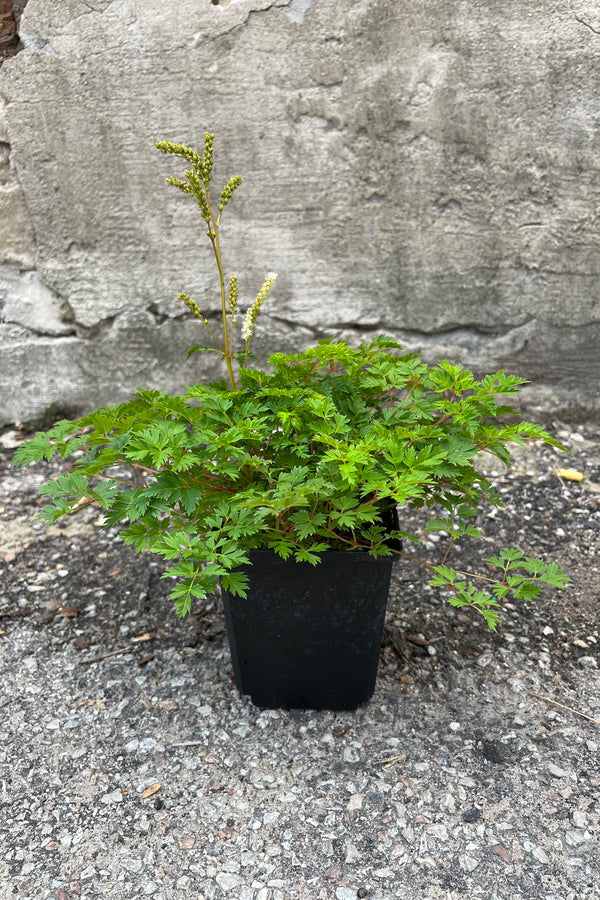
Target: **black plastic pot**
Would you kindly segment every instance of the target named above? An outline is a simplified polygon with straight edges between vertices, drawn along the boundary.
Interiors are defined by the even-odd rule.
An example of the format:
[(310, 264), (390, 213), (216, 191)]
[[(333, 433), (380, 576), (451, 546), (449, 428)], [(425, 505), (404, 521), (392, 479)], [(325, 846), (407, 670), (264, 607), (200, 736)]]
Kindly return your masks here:
[(351, 710), (371, 697), (375, 686), (392, 565), (398, 557), (373, 558), (368, 553), (357, 551), (325, 551), (318, 566), (282, 559), (272, 550), (254, 550), (249, 552), (252, 565), (241, 568), (249, 576), (249, 591), (245, 599), (222, 592), (236, 685), (242, 694), (248, 694), (255, 705), (267, 708), (298, 708)]

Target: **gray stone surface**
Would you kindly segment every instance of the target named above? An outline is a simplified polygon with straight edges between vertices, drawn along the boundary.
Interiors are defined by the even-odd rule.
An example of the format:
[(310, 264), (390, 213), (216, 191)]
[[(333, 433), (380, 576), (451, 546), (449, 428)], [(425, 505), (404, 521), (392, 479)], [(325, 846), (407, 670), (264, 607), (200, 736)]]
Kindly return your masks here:
[[(52, 404), (88, 406), (119, 399), (140, 384), (155, 383), (171, 391), (206, 373), (199, 358), (185, 366), (182, 349), (202, 338), (174, 299), (184, 289), (204, 308), (216, 310), (218, 298), (201, 220), (194, 205), (163, 182), (180, 167), (153, 149), (156, 138), (200, 144), (206, 128), (216, 132), (217, 181), (241, 173), (246, 180), (228, 211), (224, 235), (227, 270), (239, 273), (242, 298), (250, 303), (268, 269), (281, 273), (265, 315), (258, 350), (288, 349), (295, 335), (301, 346), (337, 331), (353, 339), (371, 330), (387, 330), (431, 358), (442, 355), (480, 369), (502, 366), (537, 381), (526, 397), (531, 410), (590, 415), (598, 408), (600, 311), (598, 253), (598, 116), (600, 28), (597, 5), (586, 0), (476, 3), (448, 0), (406, 5), (373, 0), (342, 4), (327, 0), (221, 0), (221, 4), (149, 0), (141, 7), (132, 0), (29, 0), (20, 19), (22, 51), (2, 65), (0, 88), (6, 102), (0, 110), (8, 180), (0, 185), (0, 420), (38, 417)], [(46, 298), (34, 316), (27, 298), (34, 282)], [(21, 300), (14, 292), (16, 266), (22, 280)]]
[[(220, 600), (197, 601), (184, 621), (175, 619), (162, 563), (121, 544), (115, 528), (104, 529), (93, 505), (47, 530), (29, 521), (39, 506), (38, 486), (61, 473), (61, 460), (34, 464), (19, 472), (9, 468), (13, 438), (0, 434), (0, 897), (5, 900), (316, 900), (598, 900), (600, 879), (599, 736), (600, 674), (575, 662), (580, 656), (599, 658), (600, 640), (598, 541), (600, 514), (592, 481), (600, 472), (600, 429), (580, 426), (557, 434), (573, 451), (572, 466), (587, 475), (582, 482), (562, 482), (552, 473), (565, 457), (553, 448), (518, 450), (515, 469), (506, 473), (484, 467), (506, 501), (493, 519), (482, 509), (482, 528), (493, 543), (465, 541), (451, 550), (451, 565), (484, 572), (482, 558), (506, 544), (554, 559), (574, 580), (564, 592), (546, 592), (534, 603), (503, 603), (502, 626), (494, 635), (475, 614), (451, 608), (437, 589), (425, 589), (423, 567), (405, 560), (394, 568), (376, 690), (372, 700), (352, 712), (258, 710), (235, 689)], [(439, 562), (444, 548), (427, 548), (424, 514), (402, 510), (408, 529), (423, 535), (423, 557)]]

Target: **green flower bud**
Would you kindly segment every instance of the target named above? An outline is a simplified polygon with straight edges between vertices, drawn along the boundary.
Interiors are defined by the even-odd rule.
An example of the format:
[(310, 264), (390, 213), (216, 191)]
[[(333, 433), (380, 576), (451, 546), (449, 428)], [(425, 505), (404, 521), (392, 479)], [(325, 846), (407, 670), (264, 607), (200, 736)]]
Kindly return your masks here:
[(209, 185), (213, 162), (213, 148), (214, 134), (206, 131), (205, 135), (203, 161), (202, 159), (202, 167), (203, 171), (202, 178), (205, 185), (207, 188)]
[(233, 176), (227, 183), (223, 189), (220, 199), (219, 209), (222, 209), (228, 203), (232, 196), (235, 189), (242, 184), (242, 178), (239, 176)]
[(207, 321), (202, 314), (200, 310), (196, 304), (188, 295), (182, 292), (178, 296), (179, 300), (183, 301), (193, 314), (207, 325)]
[(184, 192), (193, 195), (194, 191), (190, 184), (186, 182), (179, 178), (172, 176), (166, 178), (166, 182), (177, 187)]
[(164, 154), (172, 154), (185, 159), (195, 168), (202, 168), (202, 159), (198, 153), (191, 148), (182, 145), (167, 141), (160, 141), (156, 143), (156, 147)]
[(235, 313), (237, 309), (238, 289), (238, 279), (236, 275), (231, 275), (229, 281), (229, 294), (228, 298), (229, 302), (229, 306), (232, 313)]

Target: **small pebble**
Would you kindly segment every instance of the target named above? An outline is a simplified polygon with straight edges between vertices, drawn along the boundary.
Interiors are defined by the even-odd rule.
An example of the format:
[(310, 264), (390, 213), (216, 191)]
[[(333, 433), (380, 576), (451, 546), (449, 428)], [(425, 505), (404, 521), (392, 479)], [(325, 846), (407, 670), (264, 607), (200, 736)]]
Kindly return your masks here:
[(574, 847), (589, 840), (589, 833), (584, 831), (579, 830), (569, 829), (566, 833), (565, 837), (566, 843), (570, 846)]
[(448, 841), (448, 832), (446, 828), (443, 824), (435, 824), (426, 829), (426, 834), (444, 842)]
[(344, 762), (358, 762), (360, 759), (360, 753), (356, 748), (352, 747), (345, 747), (342, 754)]
[(493, 654), (487, 651), (477, 658), (477, 665), (482, 668), (486, 668), (492, 663), (493, 659)]
[(216, 879), (218, 886), (225, 892), (233, 891), (240, 886), (240, 878), (238, 875), (226, 872), (217, 873)]
[(473, 871), (479, 865), (479, 861), (473, 857), (469, 855), (464, 855), (459, 857), (459, 863), (460, 867), (464, 872), (469, 873)]
[(99, 799), (104, 804), (108, 804), (119, 803), (123, 802), (123, 795), (122, 791), (118, 789), (106, 794)]
[(594, 657), (590, 656), (583, 656), (578, 658), (578, 664), (582, 667), (588, 669), (597, 669), (598, 665), (597, 661)]
[(480, 816), (480, 811), (477, 807), (473, 807), (462, 814), (462, 818), (464, 822), (469, 823), (473, 823), (479, 820)]
[(503, 846), (499, 844), (497, 844), (491, 847), (492, 853), (500, 857), (507, 865), (510, 861), (508, 854)]
[(141, 871), (143, 867), (143, 863), (141, 859), (130, 858), (126, 858), (121, 860), (121, 866), (129, 872), (133, 873), (137, 873)]

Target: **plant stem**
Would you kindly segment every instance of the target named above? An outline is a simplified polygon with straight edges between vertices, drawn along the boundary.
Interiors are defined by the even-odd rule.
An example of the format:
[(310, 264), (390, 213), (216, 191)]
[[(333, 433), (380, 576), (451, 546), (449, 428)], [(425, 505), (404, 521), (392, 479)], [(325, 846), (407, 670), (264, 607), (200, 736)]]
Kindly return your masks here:
[(232, 389), (236, 390), (236, 385), (232, 366), (231, 351), (229, 344), (225, 285), (220, 246), (218, 224), (213, 211), (208, 187), (206, 187), (206, 197), (211, 220), (214, 231), (212, 231), (209, 224), (209, 235), (213, 249), (219, 273), (222, 309), (223, 337), (223, 351), (227, 367)]
[[(451, 537), (447, 548), (445, 552), (442, 560), (441, 565), (445, 565), (446, 560), (455, 542), (455, 538)], [(452, 529), (454, 529), (455, 521), (455, 514), (452, 510), (451, 517), (451, 523)]]
[(198, 476), (190, 475), (190, 480), (195, 483), (204, 484), (210, 487), (216, 491), (226, 492), (227, 493), (234, 494), (237, 492), (232, 488), (228, 488), (221, 484), (208, 480), (202, 478)]
[(432, 564), (420, 558), (399, 550), (395, 550), (391, 547), (392, 552), (417, 562), (433, 570), (435, 570), (436, 567)]
[(441, 563), (441, 565), (444, 565), (451, 549), (455, 542), (455, 538), (452, 537), (447, 548)]
[[(220, 352), (223, 356), (227, 356), (225, 349), (221, 345), (221, 344), (214, 334), (212, 330), (205, 320), (203, 323), (216, 344), (218, 349), (216, 352)], [(207, 348), (210, 349), (212, 348)]]
[[(475, 573), (467, 572), (460, 570), (455, 570), (457, 574), (463, 575), (469, 578), (474, 578), (488, 582), (492, 584), (505, 584), (506, 582), (498, 579), (494, 579), (479, 575)], [(397, 550), (390, 548), (392, 552), (417, 562), (433, 570), (436, 570), (437, 566), (430, 563), (425, 560), (402, 551)]]

